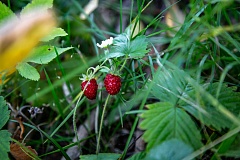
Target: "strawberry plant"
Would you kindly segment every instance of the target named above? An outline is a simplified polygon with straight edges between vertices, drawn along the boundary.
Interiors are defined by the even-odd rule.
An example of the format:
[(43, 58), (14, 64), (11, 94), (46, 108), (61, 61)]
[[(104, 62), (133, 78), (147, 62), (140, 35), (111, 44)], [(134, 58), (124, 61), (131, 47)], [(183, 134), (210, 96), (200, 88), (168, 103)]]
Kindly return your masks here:
[[(240, 158), (239, 150), (240, 114), (239, 69), (240, 61), (238, 9), (239, 1), (205, 1), (201, 0), (191, 1), (146, 1), (142, 0), (132, 1), (112, 1), (106, 0), (78, 1), (74, 0), (68, 1), (34, 0), (28, 4), (24, 1), (14, 3), (10, 0), (6, 3), (0, 2), (0, 40), (0, 74), (1, 78), (0, 93), (0, 109), (3, 116), (0, 120), (0, 134), (4, 139), (0, 139), (0, 155), (2, 159), (17, 159), (17, 154), (24, 158), (45, 159), (110, 159), (149, 160), (170, 159), (174, 160), (203, 159), (236, 159)], [(27, 13), (37, 13), (37, 19), (26, 18)], [(13, 26), (19, 25), (16, 30), (12, 27), (8, 27), (7, 22)], [(9, 109), (13, 113), (9, 117)], [(54, 8), (55, 14), (49, 9)], [(13, 13), (22, 10), (19, 14)], [(39, 17), (44, 17), (41, 22)]]

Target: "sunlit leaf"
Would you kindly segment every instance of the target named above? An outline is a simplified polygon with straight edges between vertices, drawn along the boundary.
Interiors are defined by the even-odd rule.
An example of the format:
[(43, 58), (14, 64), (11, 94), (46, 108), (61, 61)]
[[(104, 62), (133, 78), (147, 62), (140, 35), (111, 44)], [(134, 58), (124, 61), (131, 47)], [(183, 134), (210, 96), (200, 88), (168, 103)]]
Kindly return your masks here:
[(37, 8), (41, 8), (41, 12), (43, 12), (50, 8), (52, 8), (53, 4), (53, 0), (32, 0), (31, 3), (27, 4), (23, 9), (21, 12), (21, 14), (24, 14), (28, 12)]
[(40, 79), (40, 75), (35, 68), (27, 63), (23, 62), (22, 62), (20, 63), (16, 66), (16, 67), (21, 76), (23, 76), (23, 77), (31, 80), (38, 81)]
[(148, 150), (162, 143), (167, 140), (174, 138), (181, 140), (185, 143), (190, 145), (195, 149), (197, 149), (201, 147), (201, 136), (195, 124), (191, 118), (185, 111), (171, 103), (167, 102), (158, 102), (160, 103), (155, 103), (147, 106), (149, 109), (142, 114), (143, 122), (139, 125), (142, 129), (146, 130), (143, 136), (143, 139), (148, 143), (147, 146), (147, 150)]
[(41, 46), (34, 48), (30, 55), (25, 61), (27, 62), (31, 62), (39, 64), (46, 64), (53, 60), (53, 59), (57, 57), (57, 54), (59, 55), (68, 50), (72, 48), (73, 47), (61, 48), (57, 48), (56, 46), (57, 53), (55, 51), (54, 46), (53, 46), (43, 45), (45, 46)]
[(69, 35), (61, 28), (54, 28), (49, 34), (42, 39), (41, 40), (41, 41), (46, 42), (51, 40), (55, 38), (60, 36), (64, 36)]
[(13, 17), (11, 16), (16, 17), (15, 14), (10, 10), (12, 9), (10, 9), (4, 4), (0, 1), (0, 23), (4, 21), (3, 20), (9, 17)]

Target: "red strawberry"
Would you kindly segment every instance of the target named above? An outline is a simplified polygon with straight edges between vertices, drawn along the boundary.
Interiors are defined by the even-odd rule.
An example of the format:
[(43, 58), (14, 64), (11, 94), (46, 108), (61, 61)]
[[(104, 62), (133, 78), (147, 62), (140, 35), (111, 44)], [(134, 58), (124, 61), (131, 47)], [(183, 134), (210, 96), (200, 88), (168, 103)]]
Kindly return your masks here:
[(111, 95), (115, 95), (120, 91), (121, 87), (121, 78), (119, 76), (111, 74), (107, 74), (104, 81), (104, 84), (108, 93)]
[(81, 83), (81, 88), (83, 91), (86, 85), (87, 85), (86, 90), (85, 88), (84, 94), (87, 98), (91, 100), (96, 99), (97, 92), (98, 86), (97, 81), (96, 83), (96, 79), (91, 79), (89, 83), (89, 80), (87, 80)]

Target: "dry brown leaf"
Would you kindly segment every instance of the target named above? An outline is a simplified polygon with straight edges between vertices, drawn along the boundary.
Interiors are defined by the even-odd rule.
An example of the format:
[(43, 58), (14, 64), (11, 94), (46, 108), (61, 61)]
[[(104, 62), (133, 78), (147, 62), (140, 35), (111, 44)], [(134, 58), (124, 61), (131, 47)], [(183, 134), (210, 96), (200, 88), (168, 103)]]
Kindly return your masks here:
[[(12, 143), (10, 146), (10, 152), (15, 159), (18, 160), (32, 160), (33, 158), (32, 159), (31, 154), (32, 154), (38, 155), (35, 149), (31, 149), (33, 148), (30, 146), (26, 146), (27, 149), (24, 148), (20, 146), (16, 143)], [(21, 144), (24, 146), (25, 146), (25, 144)], [(29, 150), (31, 153), (30, 155)]]
[(84, 10), (85, 14), (82, 13), (80, 16), (80, 19), (84, 19), (82, 20), (86, 19), (86, 15), (88, 15), (94, 11), (98, 6), (98, 2), (100, 1), (96, 0), (90, 0), (88, 4), (84, 7)]
[[(184, 22), (185, 16), (185, 14), (181, 11), (177, 5), (178, 4), (176, 4), (172, 6), (167, 12), (165, 16), (165, 23), (170, 27), (174, 28), (174, 32), (175, 31), (177, 32), (181, 27)], [(174, 36), (176, 34), (172, 32), (168, 34), (170, 34), (170, 36)]]

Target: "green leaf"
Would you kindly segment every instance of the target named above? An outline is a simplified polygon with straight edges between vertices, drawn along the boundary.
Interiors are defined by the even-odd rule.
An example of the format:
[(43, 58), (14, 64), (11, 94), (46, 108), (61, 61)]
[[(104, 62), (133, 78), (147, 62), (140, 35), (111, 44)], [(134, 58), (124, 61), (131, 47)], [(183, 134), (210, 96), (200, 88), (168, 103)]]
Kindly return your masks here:
[[(10, 147), (11, 133), (10, 134), (7, 130), (0, 130), (0, 138), (1, 136), (0, 141), (0, 159), (8, 159), (8, 152), (10, 151)], [(8, 104), (7, 106), (6, 102), (2, 96), (0, 96), (0, 114), (1, 112), (0, 121), (0, 129), (5, 125), (9, 118), (10, 112), (10, 110), (8, 110)]]
[[(44, 45), (45, 46), (41, 46), (34, 48), (30, 55), (25, 61), (27, 62), (31, 62), (39, 64), (46, 64), (53, 60), (53, 59), (57, 57), (57, 53), (55, 51), (54, 46), (50, 46)], [(61, 48), (57, 48), (56, 46), (56, 49), (58, 53), (58, 55), (59, 55), (68, 50), (74, 47)]]
[(31, 80), (38, 81), (40, 79), (40, 75), (34, 67), (25, 62), (20, 62), (22, 63), (19, 63), (16, 67), (21, 76), (23, 76), (23, 77)]
[(148, 44), (146, 36), (142, 35), (141, 36), (137, 36), (133, 41), (131, 41), (130, 45), (130, 49), (129, 54), (130, 58), (142, 58), (147, 53), (151, 50), (147, 49), (147, 46)]
[(219, 155), (225, 156), (229, 157), (240, 158), (240, 151), (239, 153), (240, 149), (240, 134), (236, 134), (233, 142), (232, 142), (231, 146), (227, 148), (227, 150), (223, 152), (219, 152)]
[(106, 57), (111, 58), (115, 57), (128, 56), (128, 57), (136, 59), (141, 58), (147, 53), (151, 50), (147, 49), (148, 43), (146, 36), (142, 35), (136, 37), (135, 39), (131, 40), (130, 39), (129, 35), (125, 33), (123, 33), (114, 38), (113, 44), (114, 45), (110, 47), (110, 51), (109, 54), (111, 55), (106, 55)]
[(6, 102), (2, 96), (0, 96), (0, 114), (1, 112), (0, 121), (0, 129), (3, 129), (1, 128), (5, 125), (9, 118), (10, 110), (8, 110), (8, 104), (7, 106)]
[[(212, 106), (207, 102), (203, 100), (202, 104), (203, 103), (204, 103), (205, 109), (208, 114), (204, 114), (199, 112), (196, 108), (183, 102), (182, 102), (181, 106), (195, 117), (201, 121), (201, 122), (210, 127), (210, 126), (215, 128), (220, 131), (220, 130), (224, 128), (228, 128), (232, 126), (232, 121), (227, 118), (227, 117), (222, 115), (222, 113), (215, 108), (217, 107)], [(225, 83), (220, 90), (220, 94), (218, 98), (219, 103), (220, 103), (227, 109), (237, 116), (239, 114), (240, 110), (239, 105), (240, 107), (240, 94), (239, 92), (235, 92), (236, 88), (234, 87), (228, 87)], [(207, 89), (205, 90), (211, 94), (211, 95), (216, 96), (217, 90), (219, 83), (214, 83), (208, 86), (204, 85), (202, 86)], [(195, 95), (194, 90), (192, 94), (193, 95)]]
[(14, 13), (13, 13), (11, 9), (10, 9), (4, 4), (0, 1), (0, 23), (5, 19), (12, 16), (16, 17)]
[(146, 160), (180, 160), (182, 159), (193, 152), (193, 148), (192, 147), (177, 139), (172, 139), (167, 141), (166, 141), (159, 145), (151, 149), (147, 155), (145, 159)]
[(101, 59), (100, 61), (103, 61), (107, 59), (116, 58), (121, 57), (126, 55), (120, 52), (112, 52), (114, 53), (110, 53), (106, 55), (102, 58)]
[(127, 159), (128, 160), (144, 160), (144, 159), (146, 155), (146, 153), (144, 152), (140, 152), (135, 154), (134, 155)]
[(146, 111), (142, 114), (143, 122), (139, 125), (142, 129), (146, 130), (143, 136), (143, 139), (147, 142), (148, 142), (147, 146), (147, 150), (148, 150), (162, 143), (167, 140), (175, 138), (181, 140), (187, 144), (191, 145), (194, 149), (198, 149), (202, 146), (201, 141), (201, 136), (195, 124), (191, 118), (185, 111), (178, 107), (174, 106), (175, 105), (168, 102), (158, 102), (160, 103), (156, 103), (146, 106), (150, 109)]
[(117, 160), (120, 156), (120, 154), (106, 153), (101, 153), (97, 155), (81, 155), (80, 158), (82, 160)]
[(10, 133), (6, 130), (0, 130), (0, 138), (1, 136), (0, 141), (0, 159), (4, 160), (8, 159), (8, 152), (10, 151), (10, 147), (11, 133)]
[(60, 36), (64, 36), (69, 35), (61, 28), (54, 28), (48, 35), (41, 40), (41, 41), (46, 42), (51, 40), (55, 38)]
[(53, 4), (53, 0), (32, 0), (32, 2), (26, 5), (21, 12), (21, 14), (23, 14), (30, 11), (31, 10), (38, 8), (41, 8), (41, 12), (42, 10), (43, 12), (50, 8), (52, 8)]
[(179, 99), (186, 91), (190, 87), (184, 78), (184, 74), (183, 71), (177, 71), (163, 68), (159, 73), (155, 74), (154, 79), (153, 78), (154, 85), (152, 88), (152, 94), (157, 98), (162, 101), (171, 102), (174, 104), (176, 101), (177, 103)]

